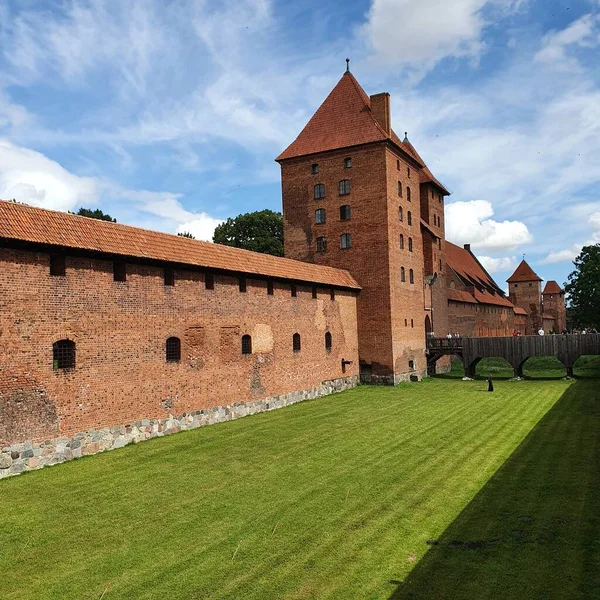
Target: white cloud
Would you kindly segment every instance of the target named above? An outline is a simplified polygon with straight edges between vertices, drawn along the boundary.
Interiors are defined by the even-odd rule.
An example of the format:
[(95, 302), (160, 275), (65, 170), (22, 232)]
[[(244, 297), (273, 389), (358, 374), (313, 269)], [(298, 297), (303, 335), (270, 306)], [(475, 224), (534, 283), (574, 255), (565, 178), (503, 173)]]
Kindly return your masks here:
[(204, 213), (200, 213), (196, 218), (191, 221), (181, 224), (177, 229), (177, 233), (183, 233), (188, 232), (192, 234), (195, 238), (200, 240), (211, 241), (216, 227), (224, 221), (216, 219)]
[(513, 270), (516, 266), (516, 256), (504, 257), (497, 257), (482, 256), (478, 255), (477, 257), (479, 261), (488, 272), (488, 273), (492, 274), (499, 271), (504, 271)]
[(446, 235), (449, 240), (459, 245), (469, 242), (474, 249), (495, 250), (509, 250), (532, 241), (532, 237), (526, 225), (519, 221), (506, 221), (499, 222), (490, 218), (495, 214), (492, 205), (489, 201), (481, 200), (474, 200), (465, 202), (459, 201), (447, 204), (445, 212), (446, 216)]
[(592, 230), (591, 237), (583, 244), (574, 244), (570, 247), (559, 251), (550, 252), (546, 257), (543, 262), (547, 264), (553, 263), (572, 262), (579, 254), (584, 246), (600, 243), (600, 211), (589, 214), (587, 222), (591, 225)]

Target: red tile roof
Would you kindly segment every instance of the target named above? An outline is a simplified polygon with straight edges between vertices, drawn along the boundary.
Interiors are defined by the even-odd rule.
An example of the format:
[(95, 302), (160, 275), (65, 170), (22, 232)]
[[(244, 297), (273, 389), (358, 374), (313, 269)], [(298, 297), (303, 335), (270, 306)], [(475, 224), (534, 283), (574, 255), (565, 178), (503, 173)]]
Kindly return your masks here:
[(12, 240), (118, 255), (127, 257), (148, 259), (262, 276), (308, 282), (327, 286), (356, 289), (361, 289), (348, 271), (273, 256), (134, 227), (74, 215), (62, 212), (52, 211), (12, 202), (0, 201), (0, 239)]
[(476, 300), (480, 303), (484, 304), (488, 304), (510, 308), (514, 308), (514, 305), (505, 297), (497, 294), (493, 294), (484, 291), (482, 292), (475, 287), (473, 294)]
[(559, 294), (564, 293), (564, 290), (560, 287), (556, 281), (552, 280), (551, 280), (546, 283), (546, 284), (542, 293), (543, 294)]
[(543, 281), (532, 269), (524, 259), (523, 259), (515, 271), (506, 281), (510, 283), (517, 282), (522, 282)]
[(440, 235), (434, 231), (428, 223), (421, 218), (420, 221), (420, 225), (430, 233), (434, 238), (439, 239)]
[(467, 291), (463, 290), (458, 290), (449, 288), (447, 291), (447, 295), (448, 299), (457, 302), (461, 302), (466, 303), (477, 304), (477, 302), (471, 293)]
[(515, 306), (513, 310), (514, 310), (514, 314), (523, 315), (527, 316), (527, 312), (524, 308), (516, 306)]

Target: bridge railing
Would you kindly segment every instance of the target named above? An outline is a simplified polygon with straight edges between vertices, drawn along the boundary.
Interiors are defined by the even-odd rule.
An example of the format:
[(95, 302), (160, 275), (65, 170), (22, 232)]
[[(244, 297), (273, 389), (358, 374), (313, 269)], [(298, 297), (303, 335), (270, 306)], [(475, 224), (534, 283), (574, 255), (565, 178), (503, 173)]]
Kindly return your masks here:
[(443, 337), (445, 338), (427, 338), (427, 348), (430, 350), (448, 351), (449, 350), (462, 350), (463, 346), (463, 341), (461, 337), (455, 337), (449, 338)]

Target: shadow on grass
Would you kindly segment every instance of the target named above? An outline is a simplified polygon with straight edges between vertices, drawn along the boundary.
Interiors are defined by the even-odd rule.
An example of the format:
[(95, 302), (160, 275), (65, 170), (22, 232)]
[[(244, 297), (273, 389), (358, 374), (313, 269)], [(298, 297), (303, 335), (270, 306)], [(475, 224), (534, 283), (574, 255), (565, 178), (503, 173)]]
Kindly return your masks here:
[(389, 600), (497, 599), (501, 600), (600, 599), (600, 391), (600, 379), (574, 382), (503, 465), (438, 540), (428, 540), (430, 549), (403, 582), (390, 582), (399, 585)]

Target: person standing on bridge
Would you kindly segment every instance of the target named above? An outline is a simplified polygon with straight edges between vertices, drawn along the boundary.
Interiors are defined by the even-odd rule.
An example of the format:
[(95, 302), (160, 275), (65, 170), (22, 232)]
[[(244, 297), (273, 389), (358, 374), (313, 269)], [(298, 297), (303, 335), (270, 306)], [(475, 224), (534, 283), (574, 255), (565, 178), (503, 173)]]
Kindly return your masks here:
[(488, 392), (493, 392), (494, 390), (493, 381), (491, 376), (488, 376), (487, 380), (488, 384)]

